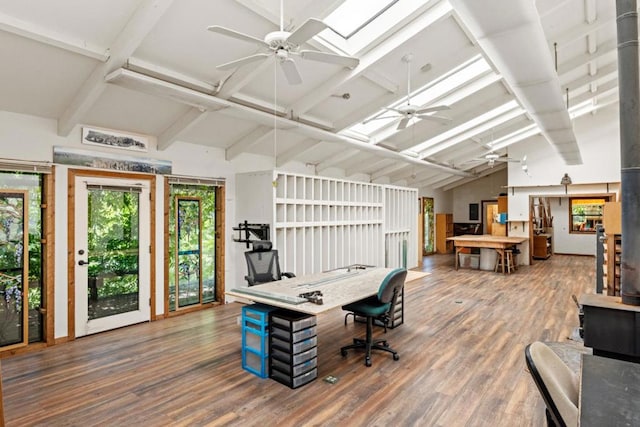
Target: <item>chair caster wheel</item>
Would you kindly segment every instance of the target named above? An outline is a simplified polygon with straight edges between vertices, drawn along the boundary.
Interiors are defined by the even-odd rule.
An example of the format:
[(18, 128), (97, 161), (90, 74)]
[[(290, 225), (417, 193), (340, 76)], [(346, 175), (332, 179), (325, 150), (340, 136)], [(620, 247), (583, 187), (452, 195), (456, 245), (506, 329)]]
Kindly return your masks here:
[(371, 359), (367, 357), (366, 359), (365, 357), (365, 364), (368, 368), (369, 367), (372, 365), (371, 360)]
[(346, 357), (347, 355), (347, 350), (341, 349), (341, 352), (340, 350), (342, 357)]
[(393, 359), (394, 361), (398, 361), (399, 359), (399, 355), (397, 354), (393, 354)]

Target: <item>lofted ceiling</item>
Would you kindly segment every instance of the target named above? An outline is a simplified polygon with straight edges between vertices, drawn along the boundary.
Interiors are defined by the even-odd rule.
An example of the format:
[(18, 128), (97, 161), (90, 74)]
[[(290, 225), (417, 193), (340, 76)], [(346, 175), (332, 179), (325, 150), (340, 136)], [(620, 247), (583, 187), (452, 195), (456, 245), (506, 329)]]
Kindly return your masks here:
[[(216, 66), (262, 51), (255, 44), (206, 30), (215, 24), (261, 38), (280, 26), (280, 1), (274, 0), (71, 0), (0, 1), (0, 109), (58, 120), (58, 134), (65, 137), (78, 125), (90, 125), (157, 136), (159, 151), (184, 142), (219, 148), (230, 161), (247, 152), (274, 157), (279, 168), (292, 161), (314, 166), (317, 173), (336, 167), (347, 175), (366, 174), (371, 180), (448, 189), (505, 168), (506, 163), (485, 158), (488, 152), (507, 157), (509, 146), (542, 133), (566, 164), (581, 164), (581, 155), (570, 120), (617, 102), (617, 74), (615, 3), (609, 0), (459, 0), (391, 0), (387, 9), (347, 40), (329, 29), (321, 32), (303, 45), (304, 49), (358, 57), (360, 63), (353, 69), (294, 56), (303, 83), (290, 85), (275, 60), (266, 60), (226, 71)], [(284, 0), (283, 29), (294, 32), (308, 17), (333, 22), (345, 0)], [(398, 129), (397, 109), (407, 104), (407, 93), (420, 109), (445, 104), (449, 109), (425, 113), (438, 118), (410, 119), (404, 129)]]

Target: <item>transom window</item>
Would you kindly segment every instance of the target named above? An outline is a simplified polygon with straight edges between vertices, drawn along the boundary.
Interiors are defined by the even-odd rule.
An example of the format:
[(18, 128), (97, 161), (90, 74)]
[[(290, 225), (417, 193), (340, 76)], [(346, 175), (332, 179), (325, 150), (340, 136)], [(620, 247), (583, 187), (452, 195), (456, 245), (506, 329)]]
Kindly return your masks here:
[(609, 201), (609, 197), (588, 198), (585, 197), (581, 198), (570, 198), (570, 214), (571, 233), (595, 233), (597, 225), (602, 224), (604, 206), (605, 202)]

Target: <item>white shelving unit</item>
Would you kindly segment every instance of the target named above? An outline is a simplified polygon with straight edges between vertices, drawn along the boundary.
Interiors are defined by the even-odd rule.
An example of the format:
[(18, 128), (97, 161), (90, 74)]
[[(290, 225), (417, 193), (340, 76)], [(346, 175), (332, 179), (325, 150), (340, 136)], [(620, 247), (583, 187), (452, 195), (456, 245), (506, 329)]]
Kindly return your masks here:
[(236, 214), (238, 223), (246, 220), (251, 223), (266, 223), (270, 225), (272, 245), (279, 250), (281, 269), (299, 275), (315, 273), (357, 263), (391, 267), (402, 266), (402, 245), (406, 240), (408, 269), (414, 267), (417, 259), (417, 189), (388, 186), (325, 177), (301, 175), (276, 171), (261, 172), (238, 174), (236, 180), (238, 199)]

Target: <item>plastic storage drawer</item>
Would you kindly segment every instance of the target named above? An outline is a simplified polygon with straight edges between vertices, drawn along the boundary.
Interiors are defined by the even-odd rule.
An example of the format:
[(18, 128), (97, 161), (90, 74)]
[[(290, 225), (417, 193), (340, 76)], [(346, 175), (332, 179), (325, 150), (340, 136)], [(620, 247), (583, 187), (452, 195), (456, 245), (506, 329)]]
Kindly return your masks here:
[(293, 389), (304, 385), (317, 378), (317, 368), (315, 368), (310, 371), (301, 375), (293, 377), (287, 374), (274, 370), (271, 373), (271, 378), (283, 384), (288, 386)]
[(276, 325), (284, 329), (286, 329), (292, 332), (296, 332), (302, 329), (308, 328), (316, 325), (316, 318), (315, 316), (303, 313), (292, 312), (284, 310), (273, 311), (271, 315), (271, 324)]
[(296, 365), (293, 365), (280, 361), (275, 358), (271, 358), (271, 367), (272, 371), (276, 370), (291, 376), (298, 376), (307, 372), (312, 369), (317, 367), (317, 357), (314, 357), (304, 362)]
[(271, 358), (293, 365), (297, 365), (305, 362), (317, 356), (317, 348), (315, 347), (303, 352), (293, 355), (290, 352), (281, 350), (274, 348), (271, 349)]
[(317, 337), (315, 336), (299, 342), (297, 343), (293, 343), (289, 341), (283, 340), (277, 338), (272, 336), (271, 341), (272, 348), (277, 348), (295, 355), (295, 354), (303, 352), (317, 345)]
[(276, 325), (272, 325), (271, 330), (272, 336), (277, 338), (295, 343), (299, 342), (312, 337), (316, 336), (316, 327), (314, 326), (308, 328), (302, 329), (296, 332), (292, 332), (286, 329), (281, 328)]

